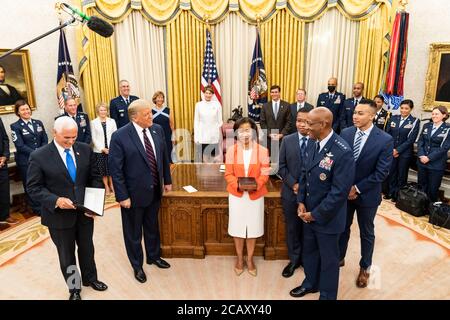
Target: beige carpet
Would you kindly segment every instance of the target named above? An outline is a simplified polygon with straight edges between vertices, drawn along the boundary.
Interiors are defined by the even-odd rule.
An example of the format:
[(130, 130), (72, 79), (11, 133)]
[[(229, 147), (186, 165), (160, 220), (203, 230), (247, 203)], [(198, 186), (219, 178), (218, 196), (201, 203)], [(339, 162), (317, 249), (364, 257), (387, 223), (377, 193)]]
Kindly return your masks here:
[[(237, 278), (233, 271), (234, 257), (209, 256), (205, 259), (168, 259), (172, 266), (169, 270), (163, 270), (147, 265), (143, 266), (149, 280), (143, 285), (135, 280), (125, 252), (121, 231), (120, 210), (116, 207), (109, 210), (104, 218), (97, 218), (95, 229), (96, 259), (99, 278), (110, 286), (106, 292), (97, 292), (89, 288), (84, 288), (81, 295), (85, 299), (275, 299), (291, 299), (288, 292), (303, 280), (303, 270), (297, 270), (293, 277), (285, 279), (280, 274), (287, 261), (265, 261), (260, 257), (256, 258), (259, 275), (255, 278), (246, 273)], [(422, 237), (418, 238), (415, 232), (380, 216), (376, 216), (376, 242), (372, 281), (369, 288), (359, 289), (355, 287), (354, 282), (358, 271), (359, 251), (358, 227), (354, 225), (345, 268), (341, 268), (339, 299), (450, 299), (450, 252), (442, 246)], [(56, 250), (51, 240), (47, 239), (0, 267), (1, 278), (0, 299), (67, 299), (68, 294), (59, 269)], [(318, 293), (304, 297), (304, 299), (318, 299)]]

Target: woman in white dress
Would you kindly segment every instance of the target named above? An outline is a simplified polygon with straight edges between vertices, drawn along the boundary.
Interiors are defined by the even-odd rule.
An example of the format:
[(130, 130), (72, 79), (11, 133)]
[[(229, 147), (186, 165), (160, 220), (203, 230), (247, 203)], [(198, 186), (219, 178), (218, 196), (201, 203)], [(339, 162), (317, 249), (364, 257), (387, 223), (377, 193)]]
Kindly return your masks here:
[[(257, 143), (258, 139), (257, 127), (254, 121), (249, 118), (240, 118), (234, 125), (234, 130), (237, 137), (236, 143), (227, 150), (226, 157), (226, 164), (225, 178), (227, 182), (227, 190), (229, 193), (229, 215), (228, 232), (234, 239), (237, 256), (234, 270), (237, 275), (243, 274), (244, 266), (244, 259), (243, 254), (244, 244), (246, 244), (247, 254), (247, 262), (248, 272), (253, 276), (257, 276), (257, 270), (253, 260), (253, 256), (257, 238), (264, 234), (264, 196), (267, 192), (266, 184), (269, 178), (270, 171), (268, 150)], [(253, 177), (256, 181), (256, 190), (250, 188), (238, 189), (238, 177)]]
[(204, 90), (204, 100), (196, 103), (195, 107), (194, 122), (194, 140), (196, 149), (195, 154), (195, 162), (209, 162), (210, 156), (214, 157), (221, 154), (219, 144), (222, 133), (222, 129), (221, 128), (223, 124), (222, 115), (222, 109), (221, 104), (217, 101), (213, 100), (214, 91), (213, 87), (208, 85)]

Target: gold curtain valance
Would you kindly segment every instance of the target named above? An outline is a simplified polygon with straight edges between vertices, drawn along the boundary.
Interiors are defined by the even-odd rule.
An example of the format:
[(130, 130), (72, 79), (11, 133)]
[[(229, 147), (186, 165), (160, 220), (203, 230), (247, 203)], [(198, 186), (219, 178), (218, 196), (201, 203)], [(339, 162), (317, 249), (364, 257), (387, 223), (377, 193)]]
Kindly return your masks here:
[(390, 9), (397, 0), (82, 0), (82, 7), (83, 11), (89, 8), (94, 8), (106, 18), (115, 23), (122, 21), (134, 10), (140, 11), (146, 19), (155, 24), (166, 25), (174, 19), (184, 10), (190, 11), (196, 18), (206, 19), (212, 24), (220, 22), (230, 11), (238, 11), (242, 18), (249, 23), (254, 23), (258, 20), (262, 22), (269, 19), (278, 10), (287, 9), (295, 17), (306, 22), (318, 19), (330, 8), (336, 8), (349, 19), (356, 20), (366, 19), (382, 4), (387, 5)]

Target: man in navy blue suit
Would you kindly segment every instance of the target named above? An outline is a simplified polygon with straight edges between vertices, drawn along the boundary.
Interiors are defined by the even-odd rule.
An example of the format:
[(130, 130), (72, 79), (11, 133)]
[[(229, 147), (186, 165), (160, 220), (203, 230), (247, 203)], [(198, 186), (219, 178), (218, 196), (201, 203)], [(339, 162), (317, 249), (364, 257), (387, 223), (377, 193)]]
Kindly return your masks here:
[(357, 215), (360, 232), (361, 242), (361, 250), (360, 271), (356, 281), (357, 287), (363, 288), (367, 286), (369, 277), (369, 269), (372, 264), (372, 259), (374, 248), (375, 237), (374, 230), (374, 221), (378, 206), (381, 202), (381, 193), (382, 183), (387, 176), (391, 165), (393, 152), (393, 138), (388, 134), (373, 125), (373, 120), (377, 111), (375, 101), (364, 99), (356, 106), (353, 118), (354, 126), (346, 129), (341, 133), (342, 138), (351, 146), (356, 164), (355, 177), (352, 187), (348, 195), (347, 210), (347, 219), (346, 228), (339, 241), (340, 251), (341, 267), (345, 264), (345, 257), (350, 236), (350, 229), (355, 211)]
[(290, 133), (294, 133), (297, 132), (296, 123), (297, 112), (302, 109), (308, 112), (310, 111), (315, 107), (306, 101), (306, 90), (302, 88), (298, 88), (296, 92), (296, 102), (292, 103), (290, 106)]
[(110, 101), (110, 117), (115, 120), (118, 128), (122, 127), (129, 123), (128, 110), (130, 103), (140, 98), (130, 94), (130, 86), (128, 80), (121, 80), (119, 83), (119, 91), (120, 95)]
[(364, 88), (364, 84), (361, 82), (356, 82), (353, 87), (353, 97), (345, 100), (344, 102), (342, 111), (340, 115), (340, 129), (341, 131), (349, 127), (353, 126), (353, 116), (354, 110), (356, 106), (362, 99), (366, 99), (362, 96)]
[(297, 202), (297, 197), (299, 186), (299, 177), (306, 161), (306, 157), (314, 151), (315, 141), (309, 138), (307, 124), (306, 124), (308, 112), (307, 108), (302, 108), (297, 112), (296, 123), (297, 132), (289, 135), (284, 138), (281, 145), (279, 161), (279, 169), (278, 173), (282, 178), (283, 182), (281, 192), (281, 196), (286, 226), (286, 238), (288, 250), (289, 262), (287, 266), (283, 269), (282, 276), (287, 277), (292, 276), (296, 268), (303, 264), (301, 257), (302, 252), (303, 232), (303, 223), (297, 214), (298, 203)]
[(160, 268), (169, 268), (170, 266), (167, 262), (160, 258), (160, 235), (158, 221), (158, 213), (163, 193), (171, 190), (170, 162), (166, 147), (163, 129), (158, 125), (153, 123), (151, 103), (147, 100), (139, 99), (129, 105), (128, 114), (131, 122), (118, 130), (113, 134), (110, 145), (109, 157), (109, 168), (113, 181), (117, 201), (120, 203), (121, 209), (123, 232), (127, 254), (133, 269), (135, 277), (139, 282), (144, 283), (147, 279), (143, 269), (142, 230), (143, 230), (147, 264), (154, 264)]
[(303, 264), (305, 273), (305, 278), (302, 284), (289, 292), (292, 297), (301, 297), (309, 293), (320, 291), (320, 299), (333, 300), (337, 299), (337, 295), (339, 280), (339, 236), (345, 230), (346, 208), (347, 197), (354, 179), (354, 162), (351, 150), (347, 143), (332, 130), (333, 115), (329, 109), (323, 107), (319, 107), (309, 112), (307, 121), (310, 137), (316, 140), (313, 155), (308, 155), (306, 164), (299, 181), (298, 206), (298, 215), (304, 222)]
[(326, 92), (319, 94), (317, 102), (316, 107), (327, 107), (332, 112), (333, 116), (333, 125), (332, 127), (335, 132), (340, 133), (340, 115), (343, 109), (343, 105), (346, 98), (344, 94), (336, 91), (337, 83), (337, 78), (333, 77), (328, 80), (328, 92)]

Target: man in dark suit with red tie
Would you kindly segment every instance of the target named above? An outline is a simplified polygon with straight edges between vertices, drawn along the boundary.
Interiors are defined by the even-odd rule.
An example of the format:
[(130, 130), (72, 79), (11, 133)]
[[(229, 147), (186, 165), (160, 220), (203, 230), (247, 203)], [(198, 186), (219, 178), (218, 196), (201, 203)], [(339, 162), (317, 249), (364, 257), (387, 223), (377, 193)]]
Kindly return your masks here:
[(160, 268), (170, 268), (169, 264), (160, 257), (160, 237), (158, 221), (158, 213), (163, 193), (171, 190), (170, 161), (166, 147), (163, 129), (158, 124), (153, 124), (151, 103), (147, 100), (139, 99), (129, 104), (128, 113), (131, 122), (118, 130), (113, 134), (110, 145), (109, 158), (109, 168), (113, 181), (117, 201), (120, 203), (124, 238), (127, 254), (136, 279), (143, 284), (147, 279), (143, 269), (142, 230), (144, 238), (147, 264), (154, 264)]
[(130, 103), (140, 98), (130, 94), (130, 86), (128, 80), (121, 80), (119, 83), (119, 91), (120, 95), (110, 101), (110, 117), (115, 120), (118, 128), (125, 126), (129, 122), (128, 111), (128, 107)]
[[(98, 171), (93, 152), (88, 145), (76, 141), (78, 128), (76, 123), (71, 117), (63, 116), (55, 120), (53, 133), (55, 141), (32, 152), (29, 159), (29, 165), (27, 175), (27, 190), (31, 199), (36, 202), (41, 204), (41, 223), (49, 228), (51, 238), (57, 248), (61, 270), (69, 288), (70, 300), (81, 300), (81, 286), (80, 279), (84, 286), (91, 286), (94, 290), (103, 291), (107, 289), (107, 285), (98, 280), (96, 266), (94, 259), (93, 230), (94, 224), (93, 217), (75, 208), (75, 203), (84, 203), (85, 187), (103, 188), (102, 178)], [(81, 271), (81, 280), (76, 264), (75, 244), (78, 248), (78, 260)]]

